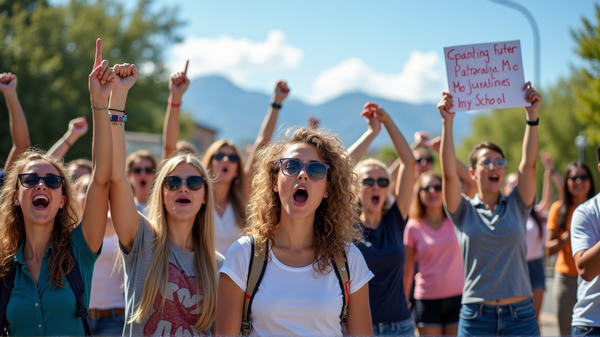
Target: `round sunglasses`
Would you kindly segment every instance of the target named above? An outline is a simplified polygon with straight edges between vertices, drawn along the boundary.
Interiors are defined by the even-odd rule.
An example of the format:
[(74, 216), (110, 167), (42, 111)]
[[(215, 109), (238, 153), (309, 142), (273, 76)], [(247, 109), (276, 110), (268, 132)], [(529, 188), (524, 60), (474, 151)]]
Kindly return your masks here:
[(65, 177), (54, 175), (49, 175), (44, 177), (29, 173), (22, 174), (18, 174), (18, 178), (22, 186), (26, 188), (33, 188), (39, 185), (40, 180), (44, 181), (44, 183), (48, 188), (52, 189), (56, 189), (60, 188), (65, 178)]
[(319, 162), (303, 163), (298, 160), (291, 158), (280, 158), (279, 161), (278, 168), (281, 167), (282, 173), (286, 176), (290, 177), (294, 177), (299, 174), (303, 167), (306, 167), (306, 171), (309, 177), (314, 180), (322, 180), (326, 176), (329, 165)]
[(132, 171), (136, 174), (140, 174), (143, 172), (145, 172), (147, 174), (152, 174), (154, 173), (154, 169), (151, 167), (143, 167), (145, 168), (140, 167), (136, 167), (135, 169), (134, 167)]
[(429, 193), (437, 192), (441, 192), (442, 190), (442, 186), (440, 185), (430, 185), (432, 186), (421, 187), (420, 190), (422, 191), (431, 192)]
[(497, 158), (494, 162), (492, 159), (488, 158), (484, 158), (484, 159), (477, 163), (477, 164), (482, 166), (485, 168), (493, 169), (491, 168), (495, 167), (499, 169), (505, 168), (507, 164), (507, 160), (504, 158)]
[(375, 185), (376, 182), (378, 186), (384, 188), (388, 187), (390, 182), (388, 178), (380, 178), (376, 179), (372, 178), (366, 178), (362, 180), (363, 185), (369, 187), (371, 187)]
[(205, 177), (199, 176), (191, 176), (183, 180), (177, 176), (167, 176), (163, 179), (163, 183), (166, 188), (171, 191), (174, 191), (180, 188), (184, 182), (190, 190), (200, 190), (203, 186)]
[(228, 155), (229, 154), (220, 153), (215, 154), (214, 157), (217, 161), (223, 161), (226, 157), (230, 162), (235, 163), (239, 162), (240, 158), (240, 157), (234, 154)]

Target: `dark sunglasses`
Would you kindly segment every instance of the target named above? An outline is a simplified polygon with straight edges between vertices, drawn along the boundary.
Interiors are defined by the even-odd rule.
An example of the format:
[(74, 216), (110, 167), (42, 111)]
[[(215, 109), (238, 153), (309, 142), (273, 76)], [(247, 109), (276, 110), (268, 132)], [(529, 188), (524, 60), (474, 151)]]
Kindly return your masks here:
[(418, 164), (422, 164), (427, 163), (429, 164), (434, 162), (434, 161), (433, 157), (423, 157), (415, 159)]
[[(171, 191), (174, 191), (180, 188), (184, 181), (180, 177), (176, 176), (166, 176), (163, 181), (165, 188)], [(191, 190), (200, 190), (203, 186), (205, 177), (199, 176), (189, 176), (185, 181), (187, 187)]]
[(278, 168), (281, 167), (282, 173), (286, 176), (290, 177), (294, 177), (299, 174), (303, 167), (306, 167), (306, 171), (309, 177), (315, 180), (322, 180), (326, 176), (329, 165), (319, 162), (303, 163), (295, 159), (289, 158), (281, 158), (279, 161)]
[(581, 175), (569, 176), (568, 179), (573, 181), (577, 181), (575, 180), (579, 179), (584, 182), (589, 180), (590, 178), (587, 174), (583, 174)]
[(507, 164), (507, 162), (505, 158), (498, 158), (494, 161), (491, 160), (493, 159), (485, 158), (479, 162), (478, 163), (478, 164), (483, 166), (486, 168), (493, 169), (491, 168), (495, 167), (499, 169), (505, 168)]
[(388, 178), (379, 178), (375, 180), (374, 178), (366, 178), (362, 180), (363, 185), (370, 187), (374, 186), (374, 185), (376, 182), (378, 186), (384, 188), (389, 186), (389, 182), (390, 182)]
[(133, 169), (133, 172), (136, 174), (142, 174), (140, 173), (145, 172), (147, 174), (152, 174), (154, 171), (154, 169), (150, 167), (140, 168), (141, 167), (137, 167)]
[(442, 190), (442, 186), (440, 185), (430, 185), (432, 186), (421, 187), (420, 190), (423, 191), (432, 192), (430, 193), (437, 192), (441, 192)]
[(22, 186), (26, 188), (33, 188), (37, 186), (42, 179), (46, 186), (51, 189), (56, 189), (60, 188), (65, 178), (65, 177), (54, 175), (50, 175), (43, 177), (36, 174), (24, 173), (26, 174), (19, 174), (18, 178)]
[(230, 162), (235, 163), (239, 162), (240, 158), (240, 157), (234, 154), (228, 155), (229, 154), (220, 153), (215, 154), (214, 157), (217, 161), (223, 161), (226, 157)]

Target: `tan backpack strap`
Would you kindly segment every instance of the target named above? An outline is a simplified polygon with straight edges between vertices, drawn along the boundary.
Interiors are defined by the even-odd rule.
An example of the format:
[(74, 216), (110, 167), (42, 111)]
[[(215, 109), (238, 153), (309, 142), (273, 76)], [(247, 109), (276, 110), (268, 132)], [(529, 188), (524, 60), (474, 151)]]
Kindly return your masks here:
[(267, 254), (269, 246), (267, 240), (265, 249), (261, 249), (259, 255), (255, 256), (255, 246), (256, 240), (255, 234), (250, 236), (251, 244), (251, 252), (249, 266), (249, 271), (245, 296), (241, 330), (242, 336), (248, 336), (252, 328), (250, 320), (251, 307), (252, 302), (264, 275), (267, 263)]
[(339, 282), (343, 297), (343, 302), (342, 311), (340, 315), (341, 324), (344, 325), (347, 317), (349, 300), (350, 295), (349, 290), (349, 271), (346, 254), (341, 258), (336, 259), (333, 263), (333, 268), (339, 281)]

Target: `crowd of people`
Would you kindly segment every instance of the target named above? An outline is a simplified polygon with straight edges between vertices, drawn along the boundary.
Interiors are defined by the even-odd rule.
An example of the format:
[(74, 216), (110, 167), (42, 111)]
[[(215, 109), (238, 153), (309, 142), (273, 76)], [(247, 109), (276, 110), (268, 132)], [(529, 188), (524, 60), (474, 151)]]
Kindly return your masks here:
[[(127, 155), (125, 144), (126, 104), (128, 93), (139, 76), (134, 64), (111, 64), (103, 58), (100, 38), (89, 80), (93, 137), (91, 159), (78, 159), (64, 165), (62, 157), (89, 128), (85, 118), (72, 119), (66, 133), (47, 152), (31, 148), (26, 120), (17, 95), (17, 76), (9, 73), (0, 74), (0, 89), (7, 103), (13, 146), (0, 173), (0, 320), (3, 335), (164, 335), (398, 335), (402, 336), (423, 335), (539, 335), (539, 314), (545, 289), (544, 256), (558, 254), (552, 296), (561, 335), (600, 335), (600, 199), (595, 193), (591, 169), (582, 162), (571, 162), (561, 177), (548, 153), (538, 152), (538, 109), (543, 98), (526, 82), (523, 88), (526, 127), (518, 173), (506, 174), (507, 161), (500, 146), (488, 141), (475, 145), (466, 163), (456, 159), (453, 136), (453, 96), (444, 92), (438, 107), (442, 123), (442, 135), (433, 139), (421, 131), (410, 145), (390, 115), (378, 104), (366, 102), (361, 111), (368, 128), (347, 150), (333, 133), (318, 128), (318, 122), (288, 130), (283, 140), (271, 142), (279, 114), (290, 90), (284, 81), (277, 82), (269, 108), (248, 157), (231, 140), (217, 140), (201, 155), (192, 143), (179, 140), (179, 116), (182, 98), (190, 83), (185, 70), (171, 75), (160, 161), (150, 151), (140, 150)], [(389, 134), (398, 159), (389, 166), (377, 159), (363, 159), (371, 142), (384, 129)], [(536, 204), (536, 167), (539, 156), (544, 167), (542, 199)], [(439, 152), (441, 174), (436, 173), (433, 152)], [(560, 194), (553, 204), (552, 182)]]

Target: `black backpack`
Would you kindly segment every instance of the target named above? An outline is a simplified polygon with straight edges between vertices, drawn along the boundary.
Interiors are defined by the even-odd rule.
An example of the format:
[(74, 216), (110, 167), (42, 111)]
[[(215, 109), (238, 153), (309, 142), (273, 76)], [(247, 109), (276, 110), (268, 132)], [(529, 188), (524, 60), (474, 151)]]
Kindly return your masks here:
[[(83, 321), (85, 336), (91, 336), (91, 331), (89, 323), (87, 319), (88, 315), (88, 311), (84, 303), (84, 298), (85, 290), (81, 273), (76, 260), (74, 259), (75, 263), (70, 272), (66, 276), (69, 283), (75, 295), (77, 303), (77, 309), (75, 313), (75, 317), (81, 317)], [(9, 332), (8, 323), (6, 319), (6, 310), (14, 283), (16, 272), (16, 266), (13, 266), (11, 272), (3, 278), (0, 279), (0, 335), (4, 335), (8, 336)]]

